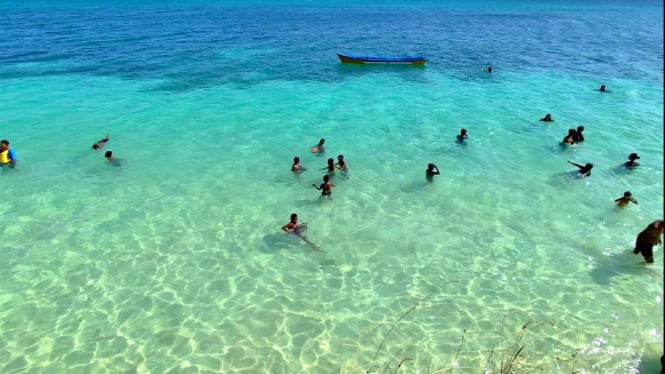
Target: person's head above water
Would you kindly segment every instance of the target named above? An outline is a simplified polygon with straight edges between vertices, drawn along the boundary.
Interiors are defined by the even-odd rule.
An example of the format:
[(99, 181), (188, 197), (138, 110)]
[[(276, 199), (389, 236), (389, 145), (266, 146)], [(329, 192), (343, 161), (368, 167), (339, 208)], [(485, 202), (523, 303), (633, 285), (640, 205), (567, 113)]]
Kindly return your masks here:
[(436, 166), (435, 164), (431, 163), (430, 162), (427, 166), (428, 170), (433, 170)]
[(298, 215), (296, 213), (292, 213), (290, 217), (291, 222), (295, 222), (294, 223), (298, 220)]
[(330, 179), (328, 175), (327, 174), (323, 176), (323, 180), (325, 183), (329, 182), (329, 178)]
[(541, 121), (543, 121), (548, 122), (553, 121), (552, 118), (551, 114), (549, 113), (547, 113), (542, 119), (541, 117)]
[(334, 160), (333, 158), (329, 158), (327, 161), (328, 167), (334, 167)]
[(0, 148), (1, 150), (5, 150), (9, 148), (9, 141), (4, 139), (0, 141)]
[(108, 158), (112, 157), (113, 153), (112, 155), (112, 151), (108, 150), (110, 151), (106, 151), (105, 153), (105, 157)]
[(323, 138), (322, 137), (319, 141), (318, 146), (320, 147), (324, 145), (325, 143), (325, 139)]
[(600, 86), (599, 91), (603, 92), (606, 91), (606, 84), (605, 86), (604, 84)]
[(632, 197), (632, 193), (630, 191), (626, 191), (623, 196), (626, 197)]
[(296, 157), (293, 158), (294, 165), (295, 164), (296, 164), (300, 162), (300, 158), (296, 156)]
[(637, 153), (631, 153), (628, 157), (628, 158), (630, 161), (634, 161), (641, 158), (639, 156)]
[(584, 170), (589, 171), (595, 166), (591, 163), (586, 163), (584, 167)]
[(585, 130), (584, 126), (580, 126), (582, 125), (578, 126), (576, 131), (579, 133), (583, 132)]
[(463, 128), (460, 131), (460, 135), (463, 136), (467, 135), (467, 129)]
[(490, 65), (487, 69), (487, 72), (492, 73), (493, 69)]

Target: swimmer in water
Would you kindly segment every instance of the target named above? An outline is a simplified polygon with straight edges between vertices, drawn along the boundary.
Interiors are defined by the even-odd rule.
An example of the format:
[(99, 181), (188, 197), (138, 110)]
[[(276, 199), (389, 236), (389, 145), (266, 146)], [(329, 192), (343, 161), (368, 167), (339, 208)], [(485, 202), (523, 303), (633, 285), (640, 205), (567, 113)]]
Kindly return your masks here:
[(641, 158), (639, 156), (637, 153), (631, 153), (628, 157), (629, 161), (625, 162), (624, 165), (625, 167), (630, 168), (634, 168), (640, 165), (639, 164), (639, 163), (635, 161)]
[(320, 191), (321, 191), (321, 197), (325, 197), (326, 196), (330, 199), (331, 199), (332, 189), (335, 185), (334, 184), (330, 182), (330, 179), (328, 175), (324, 175), (323, 178), (323, 183), (318, 186), (316, 184), (312, 184), (313, 187)]
[(303, 172), (307, 169), (300, 164), (300, 158), (296, 156), (293, 160), (293, 164), (291, 170), (293, 172), (296, 174), (298, 174)]
[(456, 138), (458, 143), (464, 143), (467, 138), (468, 138), (467, 131), (464, 127), (460, 130), (460, 134), (458, 134)]
[(15, 166), (17, 161), (16, 156), (10, 148), (10, 144), (8, 140), (4, 139), (0, 141), (0, 165), (8, 165), (11, 169)]
[(540, 121), (547, 122), (554, 122), (554, 120), (552, 118), (551, 114), (547, 113), (544, 117), (540, 119)]
[(344, 156), (340, 154), (340, 155), (337, 156), (338, 160), (338, 162), (336, 166), (338, 169), (344, 172), (348, 172), (348, 168), (347, 164), (344, 159)]
[(493, 72), (493, 69), (490, 65), (488, 68), (487, 66), (486, 72), (491, 73)]
[(312, 153), (321, 154), (325, 152), (325, 139), (323, 138), (321, 138), (318, 143), (318, 144), (312, 147), (311, 150)]
[(309, 241), (304, 235), (304, 233), (307, 229), (307, 223), (298, 224), (298, 216), (296, 213), (292, 213), (290, 217), (290, 222), (282, 226), (282, 230), (288, 234), (292, 234), (298, 237), (314, 248), (319, 248), (315, 244)]
[(590, 163), (587, 163), (583, 166), (579, 164), (569, 161), (567, 162), (575, 166), (579, 169), (578, 171), (580, 176), (585, 177), (589, 176), (591, 175), (591, 171), (594, 165)]
[(617, 207), (622, 208), (629, 204), (631, 202), (638, 205), (638, 201), (634, 198), (633, 199), (632, 194), (630, 191), (626, 191), (623, 196), (613, 201), (615, 202)]
[(562, 145), (571, 145), (575, 143), (574, 139), (575, 139), (576, 134), (576, 130), (574, 129), (569, 129), (568, 132), (568, 134), (564, 137), (562, 141)]
[(578, 126), (573, 136), (573, 139), (574, 143), (579, 143), (585, 141), (583, 133), (584, 129), (584, 126)]
[(105, 152), (105, 157), (111, 165), (116, 166), (120, 166), (122, 161), (114, 157), (112, 151), (110, 150)]
[(606, 85), (602, 84), (604, 85), (601, 85), (599, 89), (598, 90), (598, 91), (603, 92), (610, 92), (606, 89)]
[(103, 139), (101, 139), (92, 145), (92, 149), (97, 150), (98, 150), (104, 147), (107, 141), (108, 143), (109, 139), (109, 135), (107, 133)]
[(327, 174), (330, 175), (334, 175), (336, 166), (335, 168), (334, 160), (333, 158), (329, 158), (327, 161), (327, 166), (319, 170), (327, 170)]
[(440, 174), (440, 172), (438, 168), (435, 164), (431, 163), (429, 163), (426, 170), (426, 176), (427, 180), (431, 182), (433, 181), (433, 177)]
[(656, 220), (647, 226), (643, 231), (638, 234), (633, 252), (635, 254), (642, 254), (646, 263), (653, 263), (653, 246), (656, 245), (661, 244), (661, 240), (660, 236), (663, 234), (664, 228), (664, 224), (663, 220)]

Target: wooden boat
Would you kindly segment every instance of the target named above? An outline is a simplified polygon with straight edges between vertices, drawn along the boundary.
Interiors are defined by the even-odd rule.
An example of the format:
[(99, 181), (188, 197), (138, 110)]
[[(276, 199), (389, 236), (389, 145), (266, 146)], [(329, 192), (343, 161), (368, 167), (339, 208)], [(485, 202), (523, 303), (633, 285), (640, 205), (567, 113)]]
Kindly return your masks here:
[(337, 53), (338, 56), (341, 62), (346, 63), (369, 64), (406, 64), (423, 65), (427, 62), (426, 58), (418, 56), (404, 56), (392, 57), (370, 56), (353, 55), (347, 54)]

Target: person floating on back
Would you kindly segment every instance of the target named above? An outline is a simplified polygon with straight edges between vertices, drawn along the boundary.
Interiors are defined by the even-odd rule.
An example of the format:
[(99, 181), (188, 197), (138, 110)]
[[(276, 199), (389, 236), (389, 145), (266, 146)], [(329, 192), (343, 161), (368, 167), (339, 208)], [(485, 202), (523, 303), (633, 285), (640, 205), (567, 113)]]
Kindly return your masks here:
[(584, 139), (583, 131), (585, 130), (584, 126), (578, 126), (573, 136), (573, 142), (576, 143), (584, 142), (585, 138)]
[(336, 167), (343, 172), (348, 172), (348, 167), (346, 161), (344, 160), (344, 156), (340, 154), (340, 155), (337, 156), (338, 160)]
[(315, 244), (311, 242), (305, 237), (304, 233), (307, 229), (307, 223), (298, 224), (298, 216), (296, 213), (292, 213), (290, 217), (290, 222), (282, 226), (282, 230), (288, 234), (294, 235), (298, 237), (314, 248), (319, 248)]
[(463, 128), (460, 130), (460, 134), (458, 134), (456, 138), (458, 143), (464, 143), (467, 138), (468, 138), (467, 131), (467, 130)]
[(314, 146), (311, 148), (311, 152), (317, 154), (321, 154), (325, 152), (325, 139), (323, 138), (321, 138), (318, 143), (318, 144)]
[(103, 139), (101, 139), (92, 145), (92, 149), (97, 150), (98, 150), (104, 147), (109, 140), (109, 136), (107, 133)]
[(661, 244), (661, 239), (660, 237), (663, 233), (665, 227), (663, 220), (656, 220), (650, 224), (642, 231), (638, 234), (633, 252), (635, 254), (639, 254), (641, 253), (647, 263), (653, 263), (653, 246), (656, 245)]
[(426, 176), (427, 180), (431, 182), (433, 181), (433, 177), (440, 174), (440, 172), (438, 168), (435, 164), (431, 163), (429, 163), (426, 170)]
[(110, 150), (105, 152), (105, 157), (111, 165), (116, 166), (120, 166), (121, 164), (121, 160), (114, 157), (112, 151)]
[(297, 174), (304, 172), (306, 169), (300, 163), (300, 158), (296, 156), (297, 157), (294, 157), (292, 166), (291, 171)]
[(332, 189), (335, 185), (330, 182), (329, 174), (328, 176), (327, 174), (323, 176), (323, 183), (318, 186), (316, 184), (312, 184), (313, 187), (321, 191), (321, 197), (326, 197), (331, 198), (332, 190)]
[(631, 153), (628, 157), (629, 161), (625, 162), (624, 165), (625, 167), (630, 168), (635, 168), (640, 165), (639, 164), (639, 163), (635, 161), (641, 158), (639, 156), (637, 153)]
[(8, 140), (4, 139), (0, 141), (0, 165), (4, 166), (9, 165), (14, 167), (17, 161), (15, 153), (10, 148), (10, 144)]
[(547, 122), (553, 122), (554, 120), (552, 118), (551, 114), (547, 113), (544, 117), (540, 119), (540, 121)]
[(578, 172), (581, 177), (586, 177), (591, 175), (591, 171), (594, 165), (590, 163), (587, 163), (583, 166), (579, 164), (569, 161), (567, 162), (575, 166), (579, 169)]
[(639, 204), (637, 200), (636, 199), (632, 197), (632, 193), (630, 191), (626, 191), (623, 196), (613, 201), (615, 202), (617, 207), (622, 208), (629, 204), (631, 202), (635, 204)]

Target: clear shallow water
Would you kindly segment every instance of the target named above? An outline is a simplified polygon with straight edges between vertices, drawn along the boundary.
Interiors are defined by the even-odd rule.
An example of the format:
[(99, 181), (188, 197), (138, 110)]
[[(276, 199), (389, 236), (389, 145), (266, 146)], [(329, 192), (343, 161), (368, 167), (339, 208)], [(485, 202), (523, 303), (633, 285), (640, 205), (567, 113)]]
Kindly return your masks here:
[[(637, 233), (663, 214), (662, 5), (612, 3), (582, 6), (572, 2), (566, 4), (447, 6), (369, 6), (361, 3), (333, 6), (228, 7), (221, 4), (108, 8), (73, 5), (61, 10), (9, 6), (3, 10), (1, 46), (0, 137), (10, 139), (21, 161), (17, 172), (0, 170), (5, 198), (0, 203), (5, 223), (0, 244), (0, 360), (3, 372), (51, 371), (226, 372), (380, 372), (404, 359), (407, 370), (480, 372), (493, 360), (495, 370), (523, 329), (524, 356), (516, 364), (525, 371), (625, 372), (652, 369), (662, 353), (662, 246), (655, 250), (656, 265), (645, 267), (630, 251)], [(432, 60), (425, 68), (343, 66), (335, 60), (336, 51), (423, 54)], [(336, 175), (333, 201), (320, 201), (311, 184), (319, 181), (326, 158), (344, 153), (350, 168), (348, 180)], [(322, 247), (318, 253), (279, 232), (293, 211), (310, 224), (309, 238)], [(108, 131), (112, 137), (107, 147), (126, 162), (119, 168), (110, 167), (89, 146)], [(587, 142), (567, 150), (557, 145), (569, 127), (585, 124)], [(567, 160), (596, 165), (590, 179), (569, 180)], [(611, 203), (627, 189), (641, 202), (619, 212)], [(640, 153), (642, 168), (629, 172), (617, 168), (631, 151)], [(443, 172), (431, 185), (424, 180), (426, 163), (435, 161)], [(296, 178), (288, 171), (292, 156), (299, 155), (308, 171)], [(327, 156), (317, 157), (307, 151), (322, 135), (328, 142)], [(470, 130), (468, 146), (459, 146), (452, 140), (462, 126)], [(536, 120), (549, 111), (557, 121), (546, 125)], [(607, 95), (593, 91), (603, 82), (613, 91)], [(481, 70), (490, 63), (497, 71), (490, 77)]]

